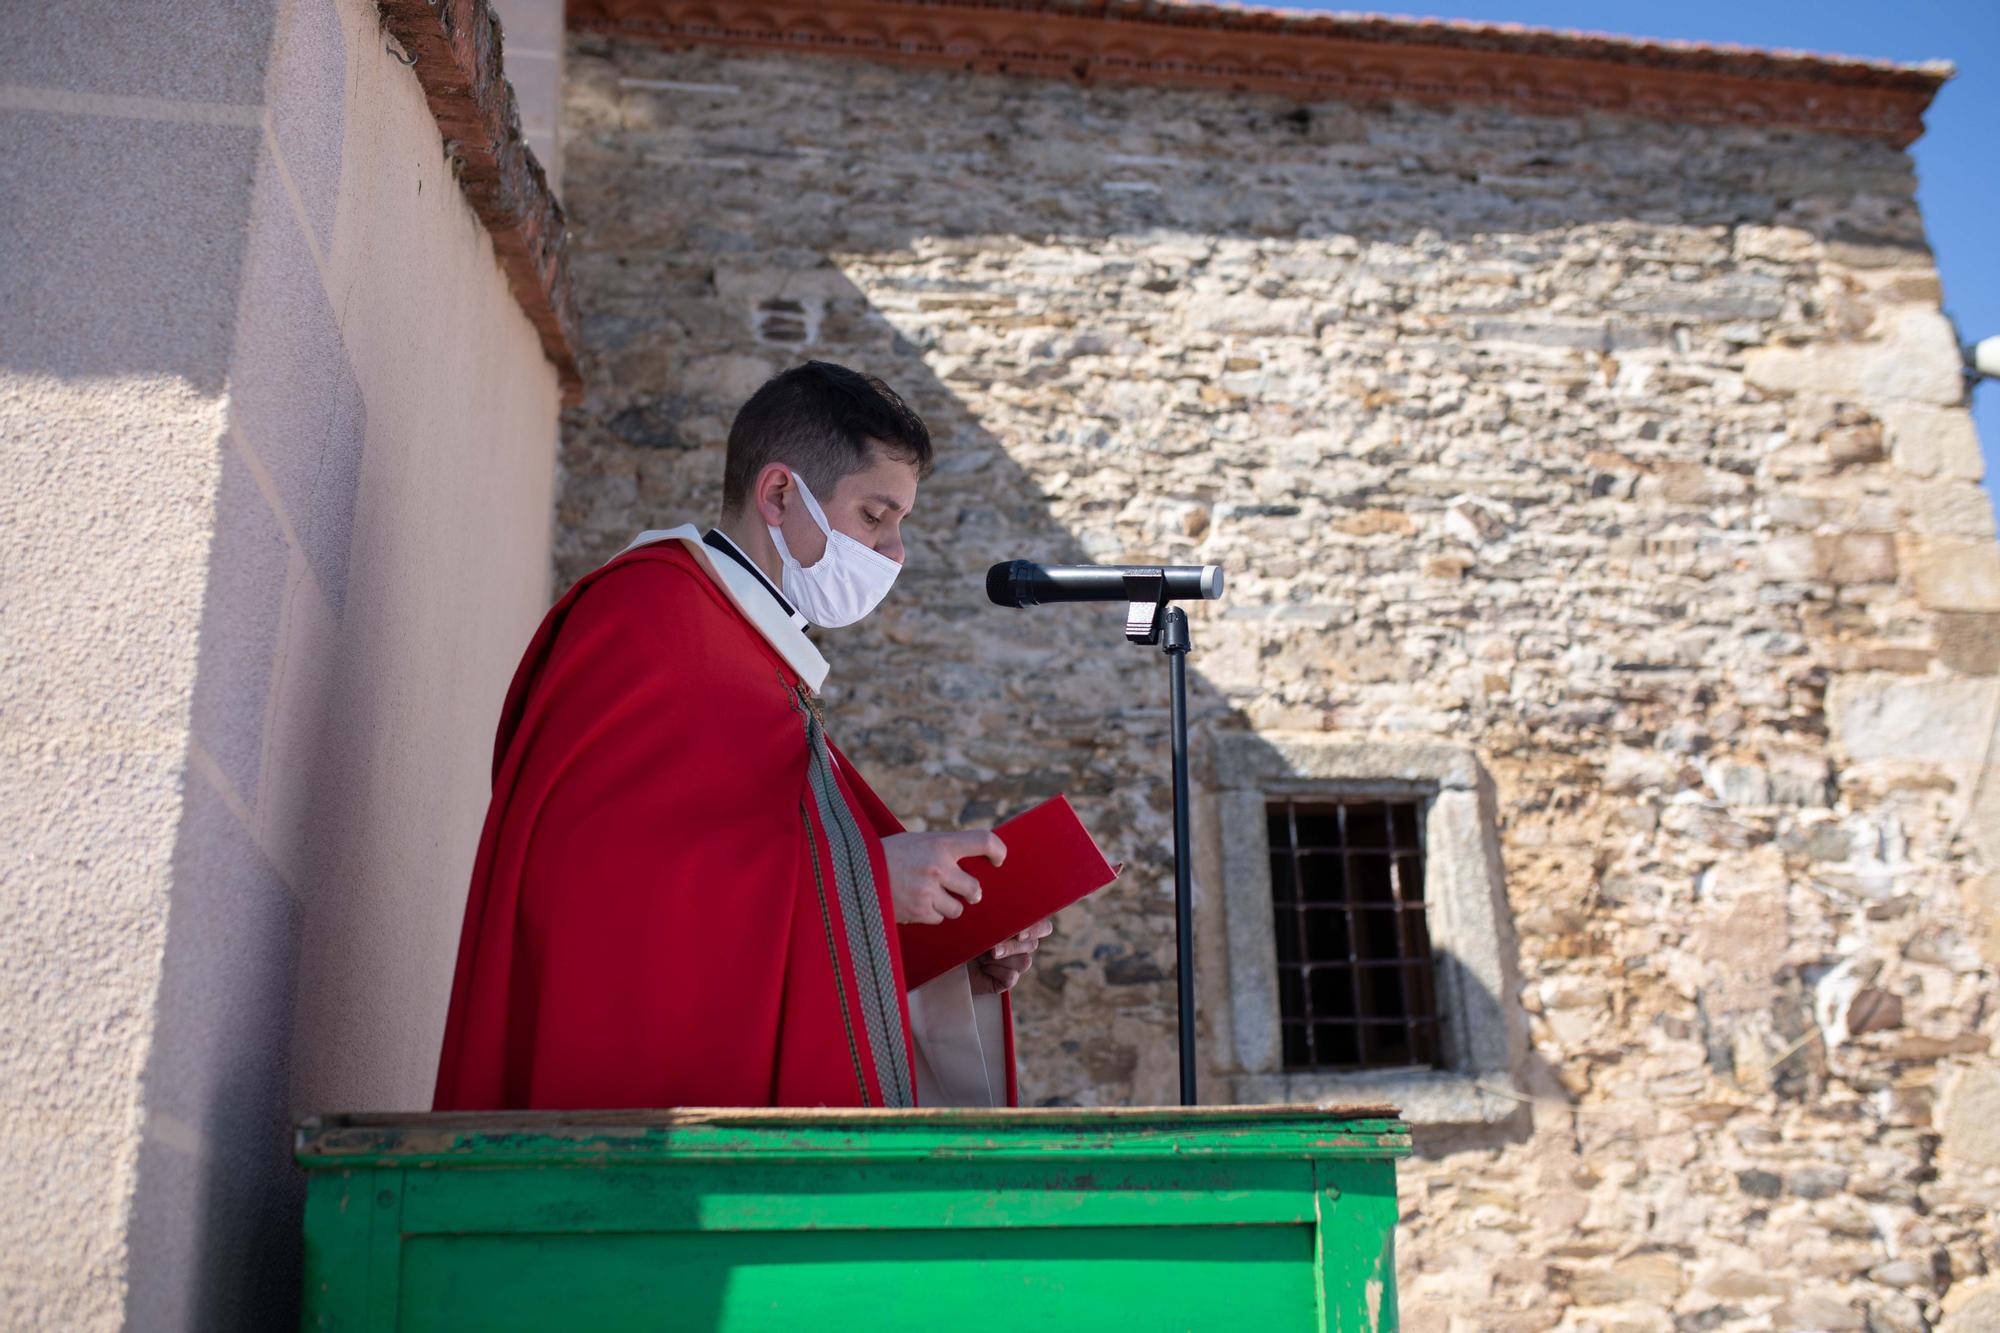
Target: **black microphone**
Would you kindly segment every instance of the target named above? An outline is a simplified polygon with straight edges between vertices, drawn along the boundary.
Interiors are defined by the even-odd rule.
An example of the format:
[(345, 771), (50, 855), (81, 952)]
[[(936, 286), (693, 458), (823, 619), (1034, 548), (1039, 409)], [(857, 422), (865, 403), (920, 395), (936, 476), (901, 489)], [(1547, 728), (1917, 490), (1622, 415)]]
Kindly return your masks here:
[(1019, 608), (1059, 602), (1119, 602), (1154, 601), (1160, 581), (1164, 581), (1163, 601), (1216, 599), (1222, 597), (1224, 580), (1221, 566), (1047, 566), (1022, 559), (992, 565), (986, 579), (987, 596), (996, 605)]

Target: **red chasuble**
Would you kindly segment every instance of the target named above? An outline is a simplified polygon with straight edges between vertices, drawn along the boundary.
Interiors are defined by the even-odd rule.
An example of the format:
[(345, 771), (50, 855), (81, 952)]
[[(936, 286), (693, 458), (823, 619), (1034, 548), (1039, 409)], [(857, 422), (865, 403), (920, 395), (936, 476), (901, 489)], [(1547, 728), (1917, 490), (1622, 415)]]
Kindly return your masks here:
[[(680, 540), (633, 549), (579, 582), (549, 613), (522, 660), (504, 706), (495, 747), (494, 788), (470, 887), (435, 1096), (436, 1110), (701, 1106), (913, 1106), (916, 1100), (909, 1015), (881, 838), (902, 828), (823, 735), (812, 688), (743, 608), (741, 587)], [(1006, 1017), (1006, 1101), (1013, 1102), (1011, 1026)]]

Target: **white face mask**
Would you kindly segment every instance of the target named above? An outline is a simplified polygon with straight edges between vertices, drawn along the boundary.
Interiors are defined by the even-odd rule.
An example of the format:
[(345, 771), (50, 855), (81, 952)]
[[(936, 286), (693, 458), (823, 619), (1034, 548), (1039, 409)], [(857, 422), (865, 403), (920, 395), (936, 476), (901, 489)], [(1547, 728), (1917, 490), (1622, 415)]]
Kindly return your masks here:
[(794, 472), (790, 474), (811, 518), (826, 536), (827, 546), (821, 558), (810, 567), (802, 566), (790, 551), (779, 527), (767, 527), (782, 562), (781, 590), (810, 623), (828, 629), (853, 624), (869, 614), (886, 597), (902, 565), (850, 536), (834, 529), (804, 481)]

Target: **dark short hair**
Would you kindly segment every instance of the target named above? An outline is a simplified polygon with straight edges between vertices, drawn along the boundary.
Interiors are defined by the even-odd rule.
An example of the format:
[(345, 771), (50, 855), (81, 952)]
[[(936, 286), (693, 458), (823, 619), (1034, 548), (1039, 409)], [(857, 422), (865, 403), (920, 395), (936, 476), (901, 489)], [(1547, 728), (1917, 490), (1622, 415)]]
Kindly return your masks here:
[(840, 479), (869, 466), (871, 446), (915, 466), (920, 478), (929, 474), (934, 456), (929, 431), (916, 413), (881, 380), (829, 362), (810, 361), (772, 377), (737, 412), (728, 437), (724, 472), (723, 511), (738, 512), (749, 497), (755, 479), (770, 462), (783, 462), (795, 470), (817, 497), (829, 497)]

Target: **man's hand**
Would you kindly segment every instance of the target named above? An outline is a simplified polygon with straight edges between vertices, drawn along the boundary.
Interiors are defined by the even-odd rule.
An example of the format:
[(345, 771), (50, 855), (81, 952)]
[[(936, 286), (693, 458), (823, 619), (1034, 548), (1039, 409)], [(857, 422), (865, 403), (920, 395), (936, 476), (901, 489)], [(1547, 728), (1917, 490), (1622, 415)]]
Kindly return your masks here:
[(888, 868), (895, 921), (900, 924), (936, 924), (962, 915), (965, 905), (979, 901), (981, 891), (977, 880), (957, 863), (962, 859), (984, 855), (995, 867), (1003, 863), (1007, 848), (990, 829), (953, 832), (926, 832), (895, 834), (882, 839)]
[(969, 966), (973, 994), (1003, 993), (1012, 989), (1029, 968), (1040, 941), (1053, 932), (1052, 919), (1045, 919), (997, 945)]

